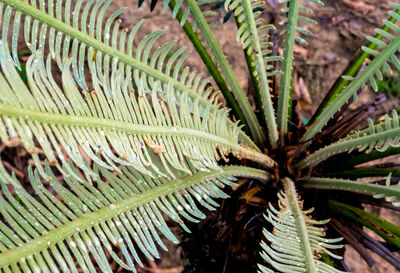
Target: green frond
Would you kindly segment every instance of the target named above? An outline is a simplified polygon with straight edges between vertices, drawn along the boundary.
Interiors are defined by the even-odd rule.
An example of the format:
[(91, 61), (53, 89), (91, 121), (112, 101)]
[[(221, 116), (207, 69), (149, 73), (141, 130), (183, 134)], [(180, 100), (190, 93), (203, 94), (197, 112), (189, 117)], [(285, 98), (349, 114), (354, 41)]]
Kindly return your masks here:
[[(284, 178), (283, 182), (285, 187), (285, 191), (278, 194), (279, 200), (279, 212), (271, 205), (264, 218), (273, 226), (274, 230), (271, 234), (265, 227), (263, 233), (266, 238), (271, 244), (271, 246), (264, 242), (260, 242), (263, 249), (261, 255), (265, 261), (278, 271), (287, 273), (300, 272), (314, 273), (319, 272), (342, 272), (319, 260), (321, 253), (325, 253), (332, 257), (340, 259), (340, 257), (332, 253), (329, 249), (334, 249), (341, 248), (341, 245), (335, 245), (343, 238), (333, 239), (326, 239), (322, 228), (316, 226), (327, 224), (328, 221), (320, 221), (312, 220), (308, 214), (313, 210), (304, 211), (301, 203), (295, 189), (294, 184), (289, 178)], [(258, 265), (261, 273), (270, 273), (275, 272), (262, 265)]]
[(400, 147), (400, 119), (396, 111), (393, 110), (391, 119), (386, 114), (384, 120), (374, 125), (373, 120), (369, 119), (369, 127), (351, 134), (346, 137), (315, 152), (305, 158), (296, 164), (296, 167), (303, 168), (316, 164), (327, 158), (340, 153), (353, 151), (354, 149), (358, 149), (358, 151), (368, 153), (374, 149), (382, 152), (386, 150), (390, 147)]
[[(100, 173), (96, 179), (82, 183), (73, 176), (66, 176), (60, 181), (46, 164), (46, 172), (50, 179), (42, 182), (37, 171), (29, 167), (29, 177), (33, 192), (37, 198), (23, 188), (14, 175), (10, 176), (0, 164), (0, 183), (2, 190), (0, 197), (1, 210), (0, 233), (0, 271), (5, 272), (96, 272), (95, 265), (103, 272), (112, 272), (108, 257), (112, 257), (119, 266), (135, 272), (136, 265), (143, 266), (139, 256), (139, 252), (148, 258), (159, 257), (158, 246), (167, 250), (158, 233), (161, 232), (166, 238), (174, 243), (178, 242), (165, 222), (163, 214), (167, 216), (189, 232), (182, 219), (195, 222), (206, 217), (198, 208), (197, 203), (213, 211), (218, 204), (212, 199), (229, 197), (220, 189), (227, 185), (235, 185), (233, 176), (245, 176), (266, 180), (268, 176), (264, 171), (243, 167), (227, 167), (217, 171), (201, 172), (191, 176), (183, 176), (174, 181), (161, 177), (144, 176), (129, 166), (123, 168), (123, 173), (114, 174), (96, 164), (92, 172)], [(122, 251), (122, 257), (117, 253), (115, 247)], [(64, 172), (72, 172), (68, 168)]]
[[(39, 56), (44, 60), (45, 47), (49, 49), (51, 57), (57, 62), (61, 71), (65, 66), (65, 62), (72, 58), (72, 70), (76, 81), (80, 87), (88, 89), (91, 81), (85, 79), (85, 74), (95, 75), (99, 79), (100, 85), (109, 90), (111, 72), (120, 69), (123, 77), (132, 78), (129, 82), (129, 89), (135, 89), (142, 80), (147, 90), (151, 90), (155, 81), (161, 81), (164, 91), (171, 83), (176, 91), (175, 97), (178, 102), (182, 93), (187, 92), (191, 101), (198, 100), (202, 109), (206, 108), (211, 89), (206, 87), (210, 79), (202, 80), (200, 76), (183, 67), (183, 63), (188, 55), (183, 48), (173, 51), (174, 42), (168, 42), (155, 49), (154, 45), (163, 32), (157, 31), (145, 36), (134, 50), (133, 46), (135, 35), (143, 22), (141, 21), (130, 31), (124, 28), (120, 30), (121, 21), (117, 19), (124, 9), (114, 12), (106, 21), (103, 17), (110, 3), (109, 1), (78, 1), (72, 11), (70, 0), (64, 3), (60, 0), (56, 1), (42, 1), (38, 7), (35, 2), (25, 2), (18, 0), (0, 0), (0, 17), (3, 29), (1, 39), (6, 42), (8, 32), (13, 31), (11, 45), (13, 59), (17, 66), (17, 39), (22, 23), (26, 44), (31, 50), (40, 52)], [(247, 141), (246, 145), (252, 146), (251, 141), (241, 133), (241, 138)], [(169, 53), (171, 56), (167, 61), (166, 57)], [(219, 108), (213, 104), (212, 108)], [(21, 18), (22, 14), (27, 15)], [(15, 16), (11, 15), (15, 12)]]
[[(138, 89), (129, 89), (130, 77), (123, 77), (123, 72), (121, 67), (111, 73), (109, 91), (102, 85), (94, 72), (92, 78), (93, 91), (81, 90), (77, 87), (70, 73), (71, 60), (66, 61), (62, 70), (62, 90), (54, 81), (51, 71), (51, 58), (47, 58), (46, 66), (36, 58), (37, 52), (30, 57), (26, 65), (29, 89), (22, 81), (13, 67), (11, 58), (4, 42), (0, 54), (0, 62), (4, 75), (0, 74), (0, 138), (6, 145), (12, 140), (20, 140), (31, 154), (40, 169), (37, 142), (50, 163), (58, 166), (65, 165), (70, 159), (88, 175), (92, 174), (85, 161), (85, 155), (102, 167), (119, 172), (118, 165), (131, 166), (144, 174), (151, 175), (153, 171), (162, 176), (176, 177), (177, 172), (192, 173), (192, 169), (197, 170), (218, 169), (218, 160), (231, 152), (240, 157), (247, 157), (243, 151), (249, 151), (251, 157), (259, 155), (266, 157), (254, 151), (239, 145), (238, 138), (239, 128), (229, 123), (227, 115), (228, 110), (212, 108), (210, 100), (206, 108), (201, 109), (198, 99), (191, 104), (189, 100), (187, 91), (176, 101), (174, 88), (171, 83), (165, 90), (157, 80), (152, 83), (152, 89), (148, 90), (144, 80), (139, 81)], [(164, 100), (158, 95), (163, 94)]]
[[(334, 98), (338, 97), (342, 93), (348, 82), (347, 78), (351, 80), (353, 79), (353, 76), (357, 74), (363, 66), (366, 59), (371, 56), (367, 52), (368, 50), (364, 51), (360, 50), (357, 54), (353, 60), (349, 64), (343, 72), (342, 77), (338, 78), (334, 84), (324, 98), (313, 115), (311, 119), (310, 124), (314, 122), (315, 117), (319, 116), (320, 114)], [(376, 34), (374, 37), (373, 41), (386, 39), (384, 35), (387, 36), (386, 32), (390, 31), (389, 25), (396, 23), (396, 19), (400, 14), (400, 10), (397, 9), (395, 17), (391, 16), (387, 19), (388, 23), (384, 24), (380, 29), (375, 29)], [(371, 42), (366, 46), (374, 51), (379, 45)]]
[(270, 88), (268, 82), (268, 76), (279, 72), (277, 71), (270, 71), (273, 67), (267, 63), (281, 59), (279, 56), (269, 56), (271, 52), (270, 47), (273, 45), (269, 41), (268, 31), (274, 28), (274, 26), (264, 24), (262, 19), (259, 17), (261, 13), (258, 9), (263, 5), (263, 1), (249, 0), (225, 0), (225, 7), (227, 11), (233, 11), (235, 16), (240, 24), (237, 34), (237, 40), (241, 42), (242, 46), (248, 50), (247, 54), (252, 55), (254, 58), (255, 76), (258, 81), (261, 94), (262, 107), (264, 108), (265, 117), (263, 117), (266, 121), (271, 148), (277, 148), (278, 143), (278, 132), (275, 117), (275, 111), (273, 107), (270, 92)]
[[(287, 28), (282, 32), (286, 34), (283, 54), (282, 69), (283, 74), (281, 78), (278, 96), (278, 102), (277, 119), (281, 143), (284, 143), (285, 137), (288, 131), (288, 121), (290, 120), (291, 112), (290, 114), (292, 103), (292, 85), (294, 53), (294, 46), (296, 41), (302, 44), (306, 44), (306, 40), (296, 35), (299, 33), (306, 35), (311, 35), (311, 32), (305, 28), (300, 26), (300, 22), (315, 23), (314, 21), (300, 14), (306, 14), (311, 13), (311, 9), (301, 5), (300, 0), (280, 0), (281, 3), (285, 3), (288, 5), (282, 11), (288, 13), (287, 17), (280, 24), (287, 24)], [(319, 0), (308, 0), (308, 2), (323, 5), (323, 3)]]
[[(340, 95), (335, 97), (323, 111), (318, 115), (302, 137), (301, 141), (307, 141), (314, 137), (337, 111), (354, 95), (359, 88), (364, 87), (367, 82), (369, 82), (372, 88), (376, 90), (377, 89), (376, 78), (381, 79), (383, 70), (391, 73), (391, 65), (397, 67), (395, 68), (400, 69), (400, 62), (396, 54), (396, 53), (400, 47), (400, 27), (390, 21), (384, 20), (384, 24), (389, 28), (389, 31), (385, 31), (380, 29), (375, 29), (387, 39), (387, 43), (373, 37), (366, 38), (377, 45), (377, 49), (372, 49), (368, 47), (362, 47), (362, 49), (373, 56), (373, 60), (369, 61), (365, 69), (355, 78), (348, 76), (344, 78), (349, 81), (349, 83)], [(400, 17), (398, 13), (391, 11), (390, 14), (399, 23)], [(400, 10), (400, 4), (391, 4), (396, 10)]]
[(305, 178), (301, 180), (301, 186), (306, 188), (319, 189), (340, 190), (358, 193), (371, 195), (375, 198), (385, 198), (386, 201), (392, 203), (396, 206), (400, 206), (400, 183), (397, 184), (397, 186), (392, 187), (391, 182), (391, 174), (389, 174), (386, 179), (385, 185), (380, 185), (351, 180), (340, 179), (330, 178), (317, 178), (315, 177)]

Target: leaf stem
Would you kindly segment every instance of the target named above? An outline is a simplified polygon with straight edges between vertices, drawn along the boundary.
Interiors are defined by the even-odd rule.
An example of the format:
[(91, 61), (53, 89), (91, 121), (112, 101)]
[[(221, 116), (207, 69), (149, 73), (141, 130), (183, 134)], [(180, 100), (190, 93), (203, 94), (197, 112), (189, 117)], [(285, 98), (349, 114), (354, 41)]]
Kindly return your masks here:
[(332, 164), (335, 169), (341, 169), (350, 168), (355, 166), (361, 164), (390, 156), (400, 154), (400, 148), (396, 148), (393, 147), (389, 148), (385, 151), (381, 152), (382, 151), (371, 151), (370, 153), (366, 154), (365, 153), (357, 155), (353, 155), (350, 157), (347, 156), (342, 158), (342, 156), (338, 161), (336, 160), (335, 164)]
[(397, 226), (371, 213), (367, 212), (362, 209), (355, 207), (333, 200), (329, 200), (328, 205), (329, 209), (340, 215), (347, 217), (360, 224), (367, 227), (372, 230), (388, 242), (394, 245), (398, 248), (400, 248), (400, 228)]
[(352, 179), (360, 178), (365, 177), (382, 177), (387, 176), (391, 173), (392, 173), (392, 177), (400, 177), (400, 168), (396, 167), (398, 168), (358, 168), (346, 170), (327, 172), (326, 176), (331, 177), (338, 177)]
[[(258, 119), (263, 127), (267, 128), (267, 127), (264, 108), (262, 106), (261, 94), (259, 82), (257, 78), (254, 73), (255, 73), (256, 69), (254, 65), (254, 59), (253, 55), (251, 51), (249, 51), (250, 46), (247, 46), (247, 47), (243, 49), (243, 54), (245, 58), (248, 69), (249, 75), (253, 89), (254, 89), (254, 93), (256, 108), (259, 112), (258, 115), (256, 112)], [(233, 11), (234, 16), (236, 24), (238, 30), (245, 23), (243, 22), (239, 22), (238, 18), (235, 14), (235, 11)]]

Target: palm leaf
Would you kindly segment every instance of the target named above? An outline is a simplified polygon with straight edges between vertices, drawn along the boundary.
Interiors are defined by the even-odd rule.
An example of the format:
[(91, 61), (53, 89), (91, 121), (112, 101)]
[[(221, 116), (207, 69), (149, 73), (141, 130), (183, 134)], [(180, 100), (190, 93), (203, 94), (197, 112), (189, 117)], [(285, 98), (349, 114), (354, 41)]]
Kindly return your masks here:
[[(306, 40), (298, 36), (298, 32), (304, 35), (311, 35), (311, 32), (305, 28), (300, 26), (300, 22), (311, 23), (315, 24), (316, 22), (301, 14), (307, 14), (311, 13), (311, 9), (301, 5), (300, 0), (279, 0), (283, 3), (287, 3), (287, 7), (282, 10), (288, 14), (287, 17), (279, 24), (287, 24), (287, 26), (281, 34), (286, 34), (283, 56), (282, 67), (283, 76), (281, 77), (278, 101), (278, 113), (277, 111), (278, 124), (280, 131), (280, 139), (282, 143), (288, 131), (288, 121), (291, 115), (290, 111), (292, 102), (292, 69), (294, 57), (293, 53), (295, 42), (297, 42), (303, 45), (307, 44)], [(323, 6), (323, 2), (319, 0), (308, 0), (308, 2), (316, 3)]]
[(263, 2), (247, 0), (227, 0), (225, 3), (225, 7), (227, 11), (234, 11), (234, 14), (240, 24), (237, 35), (237, 40), (248, 50), (247, 54), (254, 56), (254, 64), (255, 70), (253, 74), (257, 79), (261, 96), (262, 106), (265, 114), (264, 118), (266, 122), (268, 130), (269, 141), (272, 148), (277, 148), (278, 132), (275, 117), (275, 112), (272, 103), (268, 81), (268, 76), (277, 73), (277, 71), (273, 71), (267, 74), (267, 68), (271, 69), (271, 66), (267, 63), (281, 58), (274, 56), (268, 56), (271, 52), (270, 48), (272, 45), (269, 41), (268, 30), (273, 29), (273, 26), (264, 24), (262, 19), (256, 17), (260, 17), (261, 12), (257, 10), (262, 6)]
[[(311, 139), (318, 133), (334, 114), (337, 111), (354, 95), (359, 88), (364, 86), (368, 81), (373, 88), (376, 89), (376, 78), (380, 79), (382, 76), (382, 70), (390, 72), (391, 70), (391, 65), (395, 66), (398, 70), (400, 67), (400, 62), (396, 54), (397, 51), (400, 47), (400, 29), (396, 24), (386, 20), (384, 20), (384, 24), (390, 29), (386, 31), (378, 29), (376, 30), (387, 39), (387, 43), (371, 36), (367, 38), (379, 47), (376, 49), (372, 49), (368, 47), (361, 48), (374, 57), (372, 61), (370, 61), (364, 70), (355, 78), (345, 76), (345, 80), (349, 80), (349, 83), (340, 95), (331, 100), (329, 104), (325, 108), (319, 115), (315, 117), (313, 121), (301, 139), (301, 141), (306, 141)], [(398, 13), (391, 11), (390, 14), (398, 23), (400, 17)], [(392, 4), (392, 6), (398, 10), (400, 9), (400, 4)]]
[[(264, 242), (260, 242), (263, 249), (261, 256), (274, 268), (280, 272), (285, 272), (289, 273), (296, 272), (305, 272), (309, 273), (324, 272), (342, 272), (318, 260), (320, 258), (319, 253), (325, 253), (335, 258), (342, 258), (327, 250), (341, 248), (342, 246), (333, 244), (343, 239), (326, 239), (323, 231), (314, 225), (324, 225), (329, 221), (320, 221), (312, 220), (308, 214), (313, 210), (303, 211), (302, 203), (299, 199), (295, 189), (294, 184), (289, 178), (284, 178), (285, 192), (278, 193), (280, 211), (276, 211), (271, 204), (267, 212), (269, 216), (263, 216), (274, 228), (273, 234), (264, 228), (263, 233), (266, 239), (273, 245), (269, 246)], [(259, 265), (260, 272), (265, 273), (275, 272), (262, 265)]]
[[(164, 91), (171, 82), (176, 92), (176, 100), (180, 101), (179, 97), (182, 92), (188, 92), (191, 101), (198, 100), (202, 109), (207, 107), (210, 88), (206, 88), (209, 79), (202, 80), (200, 76), (181, 66), (188, 55), (183, 47), (172, 53), (174, 42), (165, 43), (156, 49), (154, 45), (163, 32), (156, 31), (146, 36), (139, 42), (135, 52), (133, 48), (134, 36), (144, 21), (140, 21), (129, 33), (126, 28), (119, 30), (121, 21), (116, 19), (122, 13), (123, 9), (114, 12), (107, 20), (102, 19), (110, 3), (104, 0), (98, 1), (88, 1), (83, 6), (83, 0), (78, 1), (72, 11), (70, 0), (64, 3), (60, 0), (56, 1), (42, 1), (39, 6), (35, 4), (18, 0), (1, 0), (0, 5), (0, 21), (3, 25), (2, 38), (4, 44), (7, 39), (7, 34), (11, 29), (12, 33), (11, 49), (15, 64), (17, 65), (18, 34), (21, 27), (21, 23), (24, 22), (23, 30), (26, 42), (31, 51), (37, 51), (41, 52), (40, 56), (44, 59), (45, 48), (49, 49), (52, 57), (58, 64), (60, 69), (65, 68), (64, 64), (72, 57), (72, 69), (74, 73), (74, 78), (80, 87), (88, 89), (90, 85), (85, 77), (86, 72), (85, 65), (86, 59), (90, 74), (96, 74), (102, 86), (109, 90), (111, 71), (118, 69), (122, 70), (123, 75), (132, 79), (129, 83), (129, 89), (135, 89), (143, 79), (148, 91), (157, 80), (162, 83)], [(240, 138), (249, 146), (255, 147), (251, 140), (241, 131)], [(167, 54), (172, 54), (172, 57), (166, 60)], [(218, 108), (214, 104), (211, 108)], [(15, 16), (11, 15), (15, 12)]]
[(393, 110), (391, 119), (388, 115), (385, 115), (384, 121), (375, 124), (369, 119), (369, 127), (367, 128), (351, 134), (346, 137), (315, 152), (308, 156), (304, 159), (297, 163), (296, 167), (303, 168), (316, 164), (327, 158), (340, 153), (353, 151), (355, 149), (368, 153), (374, 149), (382, 152), (386, 150), (390, 147), (400, 147), (400, 120), (397, 112)]
[[(345, 77), (338, 78), (323, 100), (314, 114), (310, 122), (313, 123), (315, 117), (319, 115), (333, 99), (341, 94), (348, 83), (348, 79), (347, 81), (346, 78), (353, 80), (354, 75), (356, 75), (363, 66), (366, 59), (371, 56), (367, 52), (370, 50), (359, 51), (355, 57), (349, 64), (347, 68), (343, 71), (342, 75), (345, 75)], [(385, 24), (383, 24), (383, 27), (379, 29), (375, 29), (376, 34), (374, 37), (373, 41), (386, 39), (385, 37), (390, 29), (389, 25), (396, 23), (396, 18), (400, 13), (399, 8), (396, 12), (397, 15), (390, 16)], [(375, 42), (370, 42), (367, 47), (370, 49), (374, 50), (379, 46)]]
[[(142, 265), (139, 252), (150, 259), (160, 256), (156, 244), (162, 248), (166, 248), (157, 231), (176, 244), (177, 240), (171, 232), (164, 219), (163, 214), (168, 216), (188, 231), (181, 217), (194, 222), (206, 217), (195, 204), (198, 203), (212, 210), (218, 205), (212, 198), (224, 198), (228, 196), (219, 189), (226, 185), (235, 185), (233, 176), (247, 176), (265, 180), (268, 176), (264, 171), (243, 167), (227, 167), (218, 171), (204, 172), (189, 176), (183, 176), (174, 181), (154, 175), (154, 178), (144, 176), (131, 167), (123, 167), (123, 174), (114, 174), (96, 165), (92, 171), (99, 174), (96, 179), (82, 183), (73, 176), (64, 176), (63, 180), (59, 181), (47, 164), (46, 171), (49, 180), (43, 184), (37, 171), (29, 168), (30, 183), (37, 198), (35, 198), (23, 188), (14, 175), (10, 176), (0, 164), (0, 182), (3, 193), (0, 197), (1, 210), (0, 233), (0, 271), (5, 272), (96, 272), (95, 265), (103, 272), (112, 272), (107, 255), (109, 255), (123, 268), (135, 271), (136, 264)], [(115, 251), (115, 246), (122, 251), (123, 260)], [(10, 188), (16, 191), (14, 195), (10, 192)], [(69, 168), (64, 172), (71, 172)]]
[[(151, 170), (163, 176), (175, 177), (176, 172), (192, 173), (192, 169), (199, 170), (218, 169), (217, 161), (231, 151), (239, 157), (248, 157), (243, 152), (248, 150), (256, 158), (258, 153), (237, 144), (239, 128), (228, 123), (227, 110), (211, 108), (211, 100), (200, 116), (199, 99), (192, 103), (194, 114), (190, 112), (187, 92), (181, 96), (179, 102), (175, 101), (174, 90), (171, 83), (164, 92), (161, 83), (154, 81), (152, 90), (146, 90), (147, 86), (143, 81), (139, 81), (139, 89), (135, 92), (129, 88), (130, 77), (123, 78), (121, 68), (112, 72), (110, 79), (110, 88), (109, 92), (102, 88), (96, 74), (92, 73), (92, 83), (95, 89), (90, 93), (84, 89), (82, 93), (74, 82), (69, 70), (72, 60), (66, 62), (62, 71), (63, 91), (58, 87), (51, 75), (50, 58), (47, 58), (47, 68), (43, 67), (34, 53), (27, 63), (27, 73), (30, 89), (25, 86), (14, 69), (7, 49), (4, 43), (0, 55), (0, 61), (5, 77), (0, 74), (0, 126), (0, 139), (6, 143), (11, 139), (20, 139), (40, 167), (37, 143), (40, 147), (50, 163), (58, 166), (63, 165), (70, 159), (87, 174), (92, 173), (85, 163), (85, 154), (96, 163), (105, 168), (119, 171), (117, 164), (132, 166), (144, 174), (152, 175)], [(165, 101), (157, 95), (164, 93)]]

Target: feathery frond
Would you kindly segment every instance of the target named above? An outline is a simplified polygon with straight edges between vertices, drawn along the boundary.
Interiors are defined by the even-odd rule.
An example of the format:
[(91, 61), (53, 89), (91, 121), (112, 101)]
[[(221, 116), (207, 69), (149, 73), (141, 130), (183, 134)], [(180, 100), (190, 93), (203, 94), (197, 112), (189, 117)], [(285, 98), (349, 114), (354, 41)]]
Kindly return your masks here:
[(296, 164), (297, 167), (302, 168), (319, 163), (327, 158), (340, 153), (346, 152), (350, 152), (357, 148), (360, 152), (364, 151), (368, 153), (374, 149), (382, 152), (386, 150), (390, 147), (400, 147), (400, 119), (397, 112), (393, 110), (391, 119), (386, 114), (384, 120), (374, 125), (373, 120), (369, 119), (369, 127), (351, 134), (346, 137), (315, 152)]
[[(118, 164), (130, 166), (147, 175), (152, 175), (151, 170), (162, 176), (175, 177), (176, 170), (192, 174), (192, 170), (219, 169), (217, 161), (231, 151), (240, 157), (245, 148), (238, 145), (238, 127), (228, 123), (227, 109), (211, 109), (211, 100), (206, 108), (201, 112), (198, 99), (191, 105), (193, 113), (190, 109), (187, 92), (180, 96), (180, 101), (176, 101), (174, 88), (170, 84), (164, 92), (161, 83), (154, 81), (152, 90), (146, 90), (147, 86), (140, 80), (138, 90), (129, 89), (130, 77), (123, 77), (122, 68), (113, 71), (110, 78), (110, 91), (102, 89), (96, 74), (92, 74), (93, 91), (89, 92), (84, 89), (82, 93), (74, 82), (69, 70), (72, 60), (66, 61), (62, 70), (63, 91), (58, 87), (51, 75), (51, 61), (48, 57), (45, 69), (34, 53), (27, 62), (27, 72), (30, 88), (26, 87), (17, 73), (12, 67), (11, 58), (6, 47), (2, 43), (0, 55), (0, 63), (5, 77), (0, 74), (0, 82), (2, 87), (0, 91), (0, 139), (6, 144), (12, 139), (19, 139), (32, 154), (36, 164), (40, 167), (35, 139), (50, 163), (58, 166), (65, 165), (69, 159), (90, 175), (90, 170), (85, 162), (81, 149), (89, 158), (102, 167), (118, 171)], [(159, 94), (163, 94), (165, 99), (160, 98)]]
[(268, 76), (278, 73), (280, 71), (268, 71), (274, 67), (267, 63), (282, 59), (278, 56), (268, 56), (271, 52), (270, 47), (273, 45), (269, 41), (268, 31), (274, 28), (274, 26), (264, 24), (262, 19), (258, 18), (261, 13), (258, 9), (263, 5), (263, 1), (249, 0), (225, 0), (225, 7), (227, 11), (233, 11), (236, 18), (241, 24), (237, 33), (237, 40), (241, 42), (242, 46), (248, 50), (247, 54), (254, 56), (255, 77), (257, 78), (260, 87), (262, 106), (264, 109), (265, 117), (263, 117), (266, 121), (271, 148), (277, 148), (278, 134), (275, 117), (275, 112), (272, 103), (268, 81)]
[[(110, 3), (104, 0), (96, 1), (87, 1), (83, 6), (83, 0), (78, 1), (72, 12), (70, 0), (64, 3), (60, 0), (47, 2), (42, 0), (38, 7), (34, 1), (32, 3), (19, 0), (0, 0), (0, 20), (3, 30), (0, 35), (5, 44), (8, 32), (12, 31), (11, 49), (15, 64), (17, 65), (17, 37), (22, 24), (26, 43), (31, 50), (41, 52), (40, 56), (45, 59), (44, 53), (45, 47), (49, 49), (52, 57), (59, 65), (62, 70), (65, 62), (72, 57), (72, 67), (75, 79), (81, 88), (88, 88), (89, 84), (85, 78), (85, 59), (91, 75), (95, 73), (101, 84), (109, 90), (111, 71), (121, 69), (124, 76), (133, 78), (128, 87), (132, 89), (139, 85), (139, 81), (145, 79), (144, 84), (149, 86), (146, 90), (151, 90), (153, 83), (158, 80), (163, 84), (163, 91), (171, 82), (176, 91), (176, 100), (179, 101), (180, 94), (187, 91), (192, 101), (198, 99), (201, 108), (207, 107), (208, 102), (207, 97), (211, 92), (210, 88), (206, 88), (209, 79), (202, 80), (200, 76), (181, 66), (188, 55), (183, 48), (173, 52), (172, 48), (175, 42), (168, 42), (157, 48), (152, 48), (163, 32), (156, 31), (148, 35), (139, 42), (137, 48), (133, 51), (133, 43), (135, 35), (143, 22), (141, 21), (130, 31), (125, 28), (119, 31), (121, 21), (117, 19), (124, 9), (119, 10), (106, 20), (102, 19)], [(240, 132), (242, 139), (252, 146), (250, 139)], [(172, 56), (167, 61), (166, 56), (171, 52)], [(75, 8), (82, 5), (82, 13), (80, 8)]]
[[(314, 120), (300, 141), (307, 141), (314, 137), (337, 111), (353, 96), (360, 87), (363, 87), (368, 80), (373, 88), (376, 89), (375, 77), (381, 78), (382, 74), (382, 70), (391, 71), (390, 65), (394, 65), (396, 68), (400, 68), (400, 62), (395, 54), (400, 47), (400, 28), (394, 23), (384, 20), (384, 24), (389, 27), (391, 33), (376, 29), (379, 32), (386, 38), (388, 42), (381, 41), (372, 37), (367, 38), (378, 45), (378, 49), (373, 50), (363, 46), (363, 49), (374, 56), (373, 60), (369, 62), (365, 69), (355, 78), (346, 78), (346, 80), (350, 80), (349, 83), (342, 93), (333, 100), (330, 103)], [(398, 13), (391, 11), (389, 14), (399, 22), (400, 18)], [(400, 4), (391, 4), (396, 10), (400, 10)]]
[[(135, 272), (136, 264), (143, 266), (139, 256), (140, 252), (148, 258), (159, 257), (157, 245), (166, 250), (165, 245), (158, 234), (159, 231), (169, 240), (177, 244), (177, 239), (171, 232), (164, 219), (163, 213), (180, 225), (184, 229), (189, 232), (181, 218), (196, 222), (206, 217), (197, 207), (196, 202), (212, 211), (218, 204), (212, 199), (229, 197), (220, 189), (227, 185), (235, 185), (233, 176), (247, 176), (262, 179), (267, 177), (264, 171), (243, 167), (227, 167), (217, 171), (198, 173), (192, 176), (183, 176), (174, 181), (160, 177), (144, 176), (131, 167), (123, 167), (123, 174), (114, 174), (99, 166), (94, 167), (93, 172), (99, 173), (96, 179), (82, 183), (73, 176), (64, 176), (60, 182), (47, 165), (46, 170), (49, 180), (43, 184), (37, 171), (29, 169), (30, 182), (37, 199), (27, 192), (16, 179), (14, 175), (10, 176), (0, 164), (0, 182), (2, 190), (0, 197), (1, 210), (0, 233), (0, 271), (5, 272), (85, 272), (96, 273), (95, 264), (104, 272), (112, 272), (107, 255), (108, 253), (122, 267)], [(115, 246), (121, 250), (125, 262), (115, 251)], [(15, 194), (10, 193), (13, 188)]]
[[(341, 257), (332, 253), (329, 249), (334, 249), (341, 248), (341, 245), (334, 245), (343, 238), (331, 239), (326, 239), (322, 228), (316, 226), (325, 224), (329, 221), (320, 221), (312, 220), (308, 214), (312, 212), (312, 209), (304, 211), (301, 203), (295, 189), (294, 184), (289, 178), (284, 178), (285, 191), (278, 194), (279, 200), (279, 212), (271, 204), (269, 210), (267, 210), (268, 216), (264, 215), (265, 218), (274, 228), (273, 234), (264, 228), (263, 233), (266, 239), (273, 245), (269, 246), (264, 241), (260, 243), (264, 251), (260, 254), (271, 266), (280, 272), (292, 273), (293, 272), (304, 272), (311, 273), (322, 272), (327, 273), (338, 272), (342, 272), (318, 260), (320, 254), (325, 253), (334, 258), (341, 259)], [(275, 272), (259, 264), (260, 273), (270, 273)]]
[(380, 185), (368, 183), (364, 183), (359, 181), (345, 180), (346, 179), (324, 178), (312, 177), (301, 179), (300, 181), (302, 187), (307, 188), (320, 189), (339, 190), (343, 190), (345, 191), (371, 195), (375, 198), (379, 199), (382, 198), (396, 206), (400, 206), (400, 183), (398, 183), (396, 187), (392, 187), (391, 182), (391, 174), (389, 174), (386, 179), (385, 185)]
[[(306, 44), (305, 40), (297, 35), (299, 32), (306, 35), (311, 35), (311, 32), (300, 26), (298, 22), (302, 21), (308, 23), (314, 23), (314, 21), (304, 16), (300, 15), (300, 13), (311, 13), (311, 9), (301, 5), (300, 0), (279, 0), (283, 3), (287, 3), (287, 7), (282, 10), (289, 15), (280, 23), (283, 24), (288, 23), (283, 33), (286, 33), (282, 65), (282, 70), (283, 74), (281, 78), (278, 96), (278, 101), (277, 120), (280, 136), (281, 143), (284, 143), (286, 135), (288, 131), (288, 121), (290, 120), (292, 104), (292, 85), (294, 53), (294, 46), (296, 41), (302, 44)], [(323, 3), (319, 0), (308, 0), (309, 2), (323, 5)]]

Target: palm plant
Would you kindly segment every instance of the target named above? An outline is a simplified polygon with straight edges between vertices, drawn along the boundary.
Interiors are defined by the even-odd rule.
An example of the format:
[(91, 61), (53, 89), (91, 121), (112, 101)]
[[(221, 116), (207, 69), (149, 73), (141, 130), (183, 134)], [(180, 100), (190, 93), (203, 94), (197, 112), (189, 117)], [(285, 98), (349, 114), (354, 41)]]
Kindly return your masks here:
[[(295, 43), (306, 44), (304, 37), (310, 33), (304, 25), (314, 22), (306, 15), (311, 12), (308, 3), (322, 4), (321, 0), (282, 0), (286, 12), (283, 56), (273, 55), (269, 35), (274, 26), (263, 23), (260, 14), (264, 3), (250, 0), (228, 0), (223, 3), (238, 24), (238, 41), (242, 43), (254, 90), (257, 112), (253, 110), (222, 50), (205, 19), (209, 0), (165, 0), (164, 9), (169, 7), (196, 48), (221, 92), (210, 87), (210, 82), (183, 66), (187, 54), (170, 42), (154, 47), (162, 33), (158, 31), (148, 34), (134, 47), (135, 34), (139, 31), (142, 20), (131, 30), (120, 27), (120, 9), (104, 20), (104, 15), (112, 0), (72, 1), (0, 0), (1, 39), (0, 44), (0, 139), (6, 147), (23, 146), (30, 155), (33, 165), (28, 167), (29, 186), (0, 163), (0, 180), (2, 191), (0, 198), (0, 272), (112, 272), (109, 256), (122, 268), (134, 271), (144, 257), (151, 259), (160, 257), (158, 247), (167, 249), (159, 233), (174, 243), (178, 242), (163, 218), (168, 217), (189, 232), (183, 220), (195, 222), (206, 217), (201, 207), (214, 211), (218, 204), (214, 199), (228, 197), (222, 188), (234, 185), (238, 176), (262, 182), (279, 195), (278, 207), (271, 204), (264, 217), (274, 230), (263, 229), (266, 241), (261, 242), (263, 264), (258, 266), (261, 272), (342, 272), (333, 266), (329, 257), (340, 258), (335, 252), (341, 239), (326, 239), (324, 229), (328, 222), (310, 219), (311, 210), (304, 208), (298, 192), (328, 194), (338, 191), (358, 197), (348, 202), (333, 198), (317, 201), (317, 210), (330, 210), (329, 217), (337, 219), (339, 214), (355, 222), (357, 227), (366, 226), (378, 233), (392, 246), (399, 247), (399, 228), (363, 210), (362, 203), (386, 204), (372, 200), (384, 197), (392, 209), (400, 204), (400, 189), (392, 185), (400, 175), (397, 168), (359, 168), (360, 164), (400, 153), (400, 120), (396, 111), (380, 120), (369, 120), (368, 128), (346, 131), (346, 127), (361, 116), (354, 114), (349, 118), (343, 109), (366, 83), (377, 89), (376, 79), (400, 65), (396, 53), (400, 46), (400, 27), (395, 24), (400, 18), (400, 5), (392, 4), (395, 9), (375, 37), (368, 37), (369, 42), (331, 89), (308, 125), (300, 128), (293, 126), (292, 80), (293, 50)], [(26, 64), (27, 85), (20, 77), (18, 51), (23, 46), (19, 41), (21, 28), (25, 44), (32, 53)], [(371, 239), (368, 244), (396, 267), (400, 264), (385, 246)], [(382, 184), (379, 179), (369, 183), (357, 181), (363, 177), (387, 177)], [(333, 128), (342, 132), (333, 137), (325, 133)], [(270, 79), (279, 80), (278, 90), (271, 85)], [(158, 1), (151, 1), (152, 9)]]

